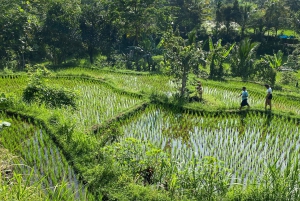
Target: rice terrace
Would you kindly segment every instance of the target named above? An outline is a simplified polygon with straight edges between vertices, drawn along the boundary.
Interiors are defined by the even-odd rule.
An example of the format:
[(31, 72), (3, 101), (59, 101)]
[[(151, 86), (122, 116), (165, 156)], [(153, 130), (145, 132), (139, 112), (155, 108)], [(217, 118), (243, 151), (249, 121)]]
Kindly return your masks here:
[(269, 1), (253, 0), (158, 0), (50, 0), (31, 0), (27, 1), (3, 0), (0, 6), (0, 120), (0, 200), (7, 201), (215, 201), (300, 201), (300, 87), (300, 47), (299, 43), (300, 25), (300, 3), (296, 0)]

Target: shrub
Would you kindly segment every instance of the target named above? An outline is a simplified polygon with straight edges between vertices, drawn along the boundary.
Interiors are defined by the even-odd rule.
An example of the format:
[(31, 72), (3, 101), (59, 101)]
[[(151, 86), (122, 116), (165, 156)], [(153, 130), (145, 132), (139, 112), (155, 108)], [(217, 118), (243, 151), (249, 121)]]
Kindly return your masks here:
[(255, 69), (256, 67), (256, 79), (265, 83), (270, 83), (272, 87), (273, 85), (274, 87), (276, 80), (276, 72), (274, 68), (270, 67), (269, 62), (268, 62), (264, 60), (259, 60), (256, 64)]
[(276, 85), (272, 86), (272, 89), (275, 90), (281, 91), (282, 90), (282, 86), (278, 84), (274, 84)]
[(296, 83), (297, 81), (297, 77), (292, 73), (294, 72), (285, 72), (283, 73), (282, 74), (281, 83), (284, 84), (289, 85), (287, 84)]
[(60, 88), (51, 88), (47, 86), (43, 85), (35, 85), (29, 84), (25, 89), (23, 92), (23, 99), (24, 101), (29, 103), (34, 101), (42, 103), (46, 103), (49, 106), (54, 107), (71, 106), (76, 109), (76, 103), (75, 101), (77, 96), (76, 93), (62, 87)]
[(48, 70), (42, 65), (36, 65), (32, 67), (29, 66), (27, 67), (30, 78), (29, 83), (23, 92), (23, 99), (24, 101), (29, 103), (35, 101), (40, 103), (44, 103), (49, 106), (54, 107), (71, 106), (76, 109), (76, 103), (75, 103), (77, 95), (73, 91), (63, 88), (64, 87), (55, 88), (47, 86), (42, 78), (50, 74)]
[(5, 94), (3, 92), (0, 96), (0, 109), (4, 109), (8, 107), (12, 104), (12, 102), (11, 98), (7, 98)]

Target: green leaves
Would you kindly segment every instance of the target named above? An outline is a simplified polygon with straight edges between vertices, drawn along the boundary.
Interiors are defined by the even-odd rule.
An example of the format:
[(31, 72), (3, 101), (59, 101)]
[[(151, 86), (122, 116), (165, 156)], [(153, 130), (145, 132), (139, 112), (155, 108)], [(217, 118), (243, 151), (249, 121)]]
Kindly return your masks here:
[(8, 100), (5, 95), (6, 94), (2, 93), (0, 99), (0, 109), (6, 109), (6, 108), (8, 105)]
[(196, 43), (196, 32), (191, 32), (188, 36), (188, 40), (184, 40), (181, 36), (176, 36), (172, 30), (169, 30), (164, 36), (161, 42), (165, 48), (165, 52), (164, 56), (167, 61), (170, 62), (171, 72), (181, 83), (180, 93), (180, 97), (184, 98), (186, 94), (186, 85), (188, 78), (189, 72), (193, 69), (197, 73), (200, 63), (204, 63), (204, 52), (202, 49), (202, 41)]
[(269, 55), (266, 55), (262, 58), (269, 63), (270, 67), (277, 70), (281, 65), (283, 60), (283, 53), (280, 49), (276, 54), (274, 52), (273, 56)]
[(216, 77), (221, 78), (224, 74), (223, 69), (224, 71), (224, 69), (223, 65), (229, 55), (231, 51), (235, 45), (235, 43), (231, 44), (229, 47), (226, 45), (222, 46), (222, 41), (220, 38), (214, 45), (211, 37), (209, 37), (209, 50), (208, 55), (206, 59), (206, 62), (209, 64), (210, 68), (210, 77), (212, 78)]
[(41, 36), (43, 40), (43, 43), (47, 45), (48, 49), (48, 53), (51, 55), (51, 59), (54, 65), (59, 64), (66, 60), (66, 58), (70, 56), (74, 56), (80, 48), (80, 37), (79, 22), (78, 22), (80, 11), (80, 7), (76, 3), (70, 2), (66, 3), (58, 2), (51, 2), (48, 10), (46, 14), (46, 18), (41, 32)]
[(28, 66), (28, 72), (30, 76), (30, 80), (26, 88), (24, 89), (23, 94), (23, 100), (29, 103), (33, 101), (35, 101), (41, 103), (46, 103), (48, 106), (53, 107), (72, 106), (70, 107), (76, 108), (76, 104), (75, 101), (77, 97), (76, 93), (70, 90), (63, 87), (57, 88), (47, 86), (44, 80), (43, 79), (44, 76), (46, 76), (50, 75), (50, 72), (46, 69), (44, 65), (35, 65), (33, 66)]
[(70, 90), (66, 89), (62, 87), (57, 89), (55, 88), (51, 88), (47, 86), (41, 85), (28, 85), (24, 91), (23, 94), (23, 100), (29, 103), (33, 101), (35, 101), (41, 103), (46, 103), (48, 106), (53, 107), (57, 107), (70, 106), (74, 108), (76, 108), (76, 103), (75, 101), (77, 97), (77, 94)]
[(233, 51), (233, 55), (231, 59), (232, 67), (232, 72), (234, 76), (239, 76), (243, 79), (245, 80), (252, 76), (254, 72), (254, 62), (256, 58), (256, 50), (260, 44), (255, 42), (251, 42), (251, 39), (247, 38), (246, 38), (240, 42), (239, 45), (237, 45)]

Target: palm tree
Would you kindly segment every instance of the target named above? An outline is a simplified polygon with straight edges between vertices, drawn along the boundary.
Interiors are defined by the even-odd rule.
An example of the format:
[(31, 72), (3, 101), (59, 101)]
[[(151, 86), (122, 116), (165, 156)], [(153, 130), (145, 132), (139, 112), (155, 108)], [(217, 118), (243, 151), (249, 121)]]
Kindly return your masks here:
[(239, 45), (234, 48), (232, 57), (231, 62), (232, 66), (232, 74), (235, 76), (240, 76), (242, 79), (247, 80), (252, 73), (253, 73), (256, 50), (259, 45), (259, 43), (255, 42), (251, 43), (251, 39), (247, 38), (245, 38), (245, 39), (241, 41)]

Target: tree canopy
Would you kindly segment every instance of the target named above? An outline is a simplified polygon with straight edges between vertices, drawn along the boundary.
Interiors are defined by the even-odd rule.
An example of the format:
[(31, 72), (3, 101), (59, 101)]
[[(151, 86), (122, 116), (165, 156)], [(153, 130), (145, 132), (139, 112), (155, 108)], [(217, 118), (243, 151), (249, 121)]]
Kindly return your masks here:
[[(31, 0), (27, 1), (3, 0), (0, 6), (0, 64), (1, 69), (8, 68), (13, 70), (24, 69), (24, 66), (44, 61), (57, 65), (72, 59), (88, 58), (91, 64), (95, 64), (95, 57), (100, 54), (106, 58), (106, 62), (117, 66), (135, 70), (162, 70), (161, 66), (168, 66), (167, 62), (178, 62), (167, 59), (165, 52), (171, 50), (170, 46), (177, 46), (179, 62), (184, 66), (183, 57), (192, 59), (191, 55), (198, 51), (193, 45), (186, 43), (193, 32), (195, 44), (202, 44), (203, 60), (207, 61), (205, 65), (197, 65), (198, 71), (201, 66), (207, 70), (210, 77), (220, 77), (228, 75), (246, 78), (254, 75), (256, 54), (268, 58), (273, 58), (274, 52), (280, 51), (285, 55), (292, 53), (295, 48), (289, 44), (298, 44), (298, 34), (300, 34), (300, 13), (298, 0), (273, 0), (269, 1), (253, 0), (229, 0), (225, 1), (215, 0), (126, 0), (113, 1), (109, 0)], [(180, 39), (160, 46), (166, 35), (170, 30)], [(264, 60), (272, 64), (271, 59)], [(231, 66), (225, 66), (231, 61)], [(296, 51), (292, 54), (297, 57)], [(190, 62), (187, 66), (193, 66)]]

